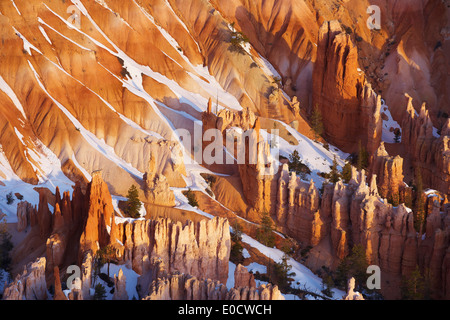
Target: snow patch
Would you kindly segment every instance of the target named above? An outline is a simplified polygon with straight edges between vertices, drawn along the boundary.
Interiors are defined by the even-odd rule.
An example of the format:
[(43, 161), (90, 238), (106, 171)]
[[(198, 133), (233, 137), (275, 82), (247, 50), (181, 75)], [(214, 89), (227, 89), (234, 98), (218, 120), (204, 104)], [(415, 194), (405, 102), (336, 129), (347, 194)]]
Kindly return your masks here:
[[(383, 141), (387, 143), (395, 143), (395, 137), (394, 130), (398, 129), (401, 133), (402, 131), (400, 126), (397, 121), (394, 120), (390, 112), (389, 107), (385, 104), (385, 100), (381, 98), (381, 113), (384, 113), (388, 119), (387, 120), (381, 119), (383, 120), (382, 127), (382, 141)], [(400, 138), (399, 142), (401, 142), (401, 136), (401, 134), (399, 138)], [(393, 131), (390, 131), (392, 127)]]
[(24, 110), (22, 105), (16, 95), (12, 89), (0, 75), (0, 90), (4, 92), (11, 100), (16, 107), (21, 113), (24, 119), (26, 119), (25, 111)]

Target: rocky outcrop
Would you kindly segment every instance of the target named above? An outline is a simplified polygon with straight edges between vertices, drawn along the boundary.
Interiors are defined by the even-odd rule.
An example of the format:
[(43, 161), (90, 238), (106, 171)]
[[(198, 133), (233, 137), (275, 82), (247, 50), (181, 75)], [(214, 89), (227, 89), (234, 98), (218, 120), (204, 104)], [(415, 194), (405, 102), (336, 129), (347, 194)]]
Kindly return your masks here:
[(376, 95), (371, 86), (366, 80), (363, 72), (359, 72), (358, 50), (350, 35), (345, 32), (337, 20), (324, 22), (319, 31), (317, 53), (317, 59), (315, 63), (312, 79), (313, 87), (313, 107), (317, 106), (322, 115), (325, 134), (328, 141), (346, 151), (355, 152), (359, 141), (365, 146), (369, 154), (373, 154), (381, 140), (381, 129), (382, 121), (380, 113), (381, 103), (381, 97)]
[(48, 297), (45, 274), (46, 259), (42, 257), (33, 262), (28, 264), (24, 269), (22, 273), (17, 275), (13, 282), (6, 287), (3, 294), (3, 300), (44, 300)]
[(147, 289), (143, 291), (145, 296), (143, 300), (285, 300), (277, 286), (267, 285), (262, 285), (257, 288), (254, 286), (241, 286), (232, 288), (228, 290), (224, 284), (216, 280), (198, 278), (188, 274), (175, 273), (169, 274), (163, 272), (164, 265), (158, 262), (158, 267), (153, 271), (157, 270), (159, 277), (156, 274), (148, 275), (153, 279)]
[(247, 268), (240, 264), (239, 263), (236, 267), (234, 274), (234, 288), (239, 289), (237, 288), (243, 287), (254, 288), (256, 287), (256, 283), (254, 277), (252, 273), (248, 272)]
[(276, 217), (276, 221), (285, 229), (288, 234), (302, 242), (313, 245), (317, 244), (320, 238), (321, 229), (321, 222), (319, 216), (319, 203), (320, 199), (319, 192), (312, 181), (308, 184), (301, 180), (301, 178), (296, 176), (295, 172), (290, 173), (287, 164), (283, 164), (278, 181), (277, 194)]
[(144, 192), (147, 202), (157, 205), (170, 206), (175, 206), (175, 197), (172, 190), (170, 190), (170, 186), (166, 177), (162, 174), (156, 173), (156, 168), (155, 157), (151, 156), (148, 167), (143, 177), (144, 187)]
[[(445, 200), (437, 201), (428, 211), (428, 215), (426, 236), (423, 241), (414, 226), (414, 212), (402, 203), (393, 207), (381, 194), (387, 192), (388, 197), (395, 191), (399, 196), (399, 203), (405, 193), (400, 192), (404, 186), (399, 158), (391, 159), (383, 150), (383, 144), (374, 159), (373, 172), (379, 172), (381, 189), (377, 185), (377, 175), (373, 174), (368, 182), (364, 171), (358, 172), (352, 167), (352, 176), (348, 184), (339, 181), (335, 184), (325, 184), (321, 195), (312, 182), (308, 183), (303, 181), (293, 173), (290, 173), (286, 164), (282, 166), (280, 170), (271, 180), (276, 185), (266, 193), (253, 195), (258, 199), (265, 198), (273, 199), (270, 214), (278, 229), (299, 242), (303, 248), (312, 248), (305, 263), (314, 270), (325, 264), (335, 269), (343, 258), (350, 254), (354, 245), (360, 245), (364, 248), (368, 263), (380, 266), (383, 276), (382, 292), (389, 298), (399, 298), (401, 279), (410, 275), (418, 264), (423, 272), (428, 268), (432, 268), (435, 297), (444, 297), (447, 293), (439, 283), (449, 271), (445, 263), (446, 249), (449, 245), (448, 235), (450, 224), (443, 224), (447, 216), (448, 205)], [(254, 178), (250, 184), (254, 187), (256, 183)], [(253, 193), (260, 192), (255, 186)], [(432, 260), (431, 253), (435, 256)]]
[(228, 277), (228, 262), (231, 244), (228, 219), (215, 217), (211, 220), (202, 220), (198, 223), (189, 221), (184, 224), (167, 219), (147, 220), (137, 220), (131, 223), (125, 223), (117, 224), (118, 232), (117, 243), (113, 244), (117, 249), (118, 255), (126, 262), (139, 274), (144, 274), (150, 270), (152, 258), (159, 257), (167, 268), (170, 273), (177, 271), (201, 278), (208, 278), (225, 283)]
[(114, 275), (114, 291), (113, 300), (128, 300), (128, 294), (126, 288), (126, 277), (123, 273), (122, 269), (120, 269), (118, 275)]
[(361, 293), (357, 292), (354, 291), (355, 285), (355, 280), (353, 277), (349, 279), (347, 283), (347, 291), (346, 295), (341, 299), (345, 300), (365, 300)]
[(32, 205), (26, 201), (22, 201), (17, 204), (17, 221), (18, 219), (17, 226), (17, 231), (20, 232), (24, 231), (30, 224), (30, 218), (36, 214), (36, 208)]
[(99, 249), (107, 245), (110, 241), (110, 236), (108, 230), (114, 222), (114, 209), (111, 196), (109, 192), (107, 184), (102, 179), (101, 171), (97, 171), (92, 174), (92, 180), (88, 187), (88, 216), (84, 226), (84, 230), (80, 239), (80, 255), (89, 250), (95, 252)]
[(431, 187), (446, 194), (450, 194), (450, 118), (441, 129), (440, 136), (437, 132), (437, 129), (433, 127), (432, 121), (425, 104), (423, 103), (418, 114), (413, 107), (411, 96), (406, 95), (407, 99), (407, 115), (404, 117), (401, 125), (402, 129), (402, 142), (407, 148), (413, 164), (416, 168), (420, 168), (424, 185)]
[(61, 282), (59, 270), (59, 268), (55, 266), (54, 269), (54, 273), (53, 273), (55, 281), (54, 282), (54, 291), (53, 300), (68, 300), (63, 291), (62, 292)]
[(399, 156), (391, 157), (387, 152), (383, 141), (379, 147), (373, 158), (370, 169), (371, 174), (376, 176), (376, 182), (379, 194), (382, 198), (386, 198), (396, 205), (402, 202), (405, 202), (405, 195), (409, 192), (403, 180), (404, 179), (403, 170), (403, 159)]

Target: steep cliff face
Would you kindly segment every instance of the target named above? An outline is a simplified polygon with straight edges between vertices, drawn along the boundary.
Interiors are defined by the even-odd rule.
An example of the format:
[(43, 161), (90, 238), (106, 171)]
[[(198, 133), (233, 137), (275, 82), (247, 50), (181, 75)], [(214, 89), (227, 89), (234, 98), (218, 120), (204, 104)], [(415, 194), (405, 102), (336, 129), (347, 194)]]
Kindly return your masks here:
[(167, 266), (168, 272), (172, 273), (176, 271), (188, 274), (200, 278), (207, 278), (226, 283), (228, 276), (228, 262), (231, 245), (228, 220), (220, 218), (215, 218), (209, 221), (203, 220), (198, 223), (189, 222), (183, 225), (166, 219), (150, 220), (138, 220), (131, 223), (123, 223), (117, 224), (116, 243), (112, 243), (117, 249), (124, 262), (129, 263), (138, 274), (143, 274), (150, 270), (152, 258), (157, 257), (161, 258), (163, 263)]
[(397, 155), (396, 157), (389, 156), (386, 150), (383, 141), (373, 158), (369, 171), (371, 174), (376, 176), (376, 182), (378, 191), (380, 196), (387, 199), (392, 203), (396, 204), (403, 203), (409, 198), (409, 203), (412, 200), (411, 191), (404, 182), (403, 167), (403, 158)]
[(338, 21), (334, 20), (325, 22), (319, 30), (317, 49), (317, 59), (315, 63), (312, 80), (313, 86), (313, 106), (318, 108), (322, 115), (325, 135), (330, 142), (337, 145), (345, 151), (355, 151), (359, 141), (366, 146), (369, 154), (374, 152), (381, 140), (381, 123), (380, 110), (381, 106), (380, 97), (373, 91), (371, 86), (367, 81), (360, 67), (357, 48), (350, 35), (345, 32)]
[[(289, 173), (286, 163), (276, 176), (274, 192), (276, 201), (272, 203), (275, 208), (271, 214), (279, 229), (300, 242), (303, 247), (311, 246), (312, 250), (305, 264), (314, 270), (326, 265), (335, 268), (343, 258), (347, 256), (354, 245), (362, 245), (365, 250), (368, 263), (380, 266), (383, 275), (382, 294), (389, 299), (399, 298), (402, 277), (409, 277), (417, 265), (424, 271), (433, 268), (432, 279), (434, 297), (441, 298), (448, 296), (448, 289), (440, 284), (442, 279), (448, 279), (448, 267), (445, 260), (449, 244), (448, 205), (444, 198), (440, 201), (431, 201), (431, 209), (427, 209), (427, 225), (426, 236), (419, 235), (414, 226), (414, 212), (402, 203), (396, 206), (391, 205), (386, 198), (381, 197), (377, 184), (377, 176), (373, 174), (370, 183), (366, 182), (365, 172), (358, 173), (353, 167), (351, 180), (346, 185), (342, 181), (324, 186), (322, 195), (312, 183), (306, 183), (293, 173)], [(405, 188), (401, 178), (401, 166), (395, 171), (396, 167), (385, 163), (387, 155), (381, 150), (375, 159), (375, 164), (383, 163), (382, 167), (394, 170), (389, 178), (385, 175), (380, 184), (388, 195), (395, 191), (402, 197), (405, 193), (399, 191), (401, 187)]]
[(22, 273), (17, 275), (13, 282), (6, 287), (3, 294), (3, 300), (43, 300), (47, 299), (48, 295), (46, 283), (45, 272), (46, 261), (45, 257), (41, 257), (34, 262), (29, 263), (24, 269)]
[[(431, 269), (437, 298), (447, 296), (450, 288), (447, 200), (450, 193), (450, 134), (448, 81), (449, 31), (449, 11), (444, 1), (336, 0), (241, 0), (219, 1), (192, 0), (188, 6), (184, 0), (139, 0), (120, 3), (112, 0), (78, 0), (66, 1), (16, 0), (0, 2), (0, 54), (4, 63), (0, 63), (0, 209), (17, 220), (17, 231), (29, 233), (14, 252), (15, 269), (45, 254), (46, 274), (50, 281), (55, 268), (62, 268), (73, 261), (82, 262), (87, 253), (111, 243), (136, 272), (147, 272), (155, 255), (161, 255), (171, 272), (181, 271), (203, 280), (204, 273), (222, 282), (226, 279), (227, 229), (225, 220), (182, 224), (167, 220), (124, 222), (116, 219), (108, 185), (115, 196), (124, 196), (131, 184), (139, 185), (141, 199), (155, 207), (172, 207), (181, 203), (173, 187), (197, 187), (196, 173), (183, 164), (199, 147), (184, 148), (177, 129), (185, 129), (192, 135), (201, 120), (203, 133), (210, 128), (219, 129), (226, 144), (225, 130), (253, 129), (258, 153), (268, 159), (270, 147), (259, 135), (283, 121), (285, 142), (299, 143), (311, 130), (305, 119), (317, 104), (322, 114), (325, 140), (348, 152), (355, 152), (359, 140), (370, 156), (369, 179), (356, 171), (348, 184), (327, 185), (319, 192), (317, 180), (309, 182), (263, 161), (225, 166), (202, 164), (213, 172), (231, 176), (216, 198), (227, 199), (226, 208), (238, 196), (240, 215), (258, 224), (261, 212), (268, 211), (280, 231), (313, 248), (309, 265), (334, 265), (357, 244), (364, 244), (369, 260), (381, 264), (391, 289), (418, 264), (422, 270)], [(412, 193), (403, 180), (420, 168), (425, 186), (440, 191), (437, 197), (426, 198), (427, 233), (418, 236), (411, 225), (414, 214), (403, 204)], [(398, 157), (394, 147), (381, 144), (382, 136), (381, 98), (403, 130)], [(381, 30), (371, 30), (366, 23), (368, 6), (375, 4), (381, 9)], [(24, 188), (25, 200), (15, 208), (5, 203), (6, 194)], [(89, 297), (88, 276), (83, 290), (71, 293), (72, 298)], [(241, 31), (250, 41), (232, 42)], [(283, 145), (284, 157), (295, 148)], [(250, 157), (247, 147), (239, 156)], [(202, 152), (211, 145), (202, 141)], [(122, 287), (123, 279), (117, 278), (117, 287)], [(208, 246), (206, 238), (216, 239)]]
[(448, 120), (442, 128), (439, 135), (434, 126), (424, 102), (422, 105), (419, 113), (416, 112), (412, 104), (412, 98), (407, 95), (407, 114), (404, 116), (402, 124), (402, 142), (408, 149), (412, 160), (415, 166), (420, 169), (423, 177), (423, 181), (425, 185), (438, 190), (446, 194), (450, 194), (450, 120)]
[[(143, 290), (144, 300), (285, 300), (277, 286), (267, 285), (260, 285), (257, 289), (254, 283), (251, 285), (247, 284), (229, 289), (222, 283), (216, 280), (208, 279), (202, 279), (188, 274), (172, 273), (167, 273), (162, 261), (153, 260), (157, 267), (150, 270), (146, 277), (150, 278), (150, 284)], [(242, 267), (240, 273), (242, 274)]]
[(109, 233), (107, 227), (111, 228), (114, 217), (114, 208), (112, 203), (112, 199), (106, 184), (102, 179), (101, 172), (95, 172), (92, 176), (92, 180), (88, 187), (88, 213), (83, 232), (80, 239), (80, 252), (84, 252), (88, 250), (95, 252), (109, 243), (110, 239)]

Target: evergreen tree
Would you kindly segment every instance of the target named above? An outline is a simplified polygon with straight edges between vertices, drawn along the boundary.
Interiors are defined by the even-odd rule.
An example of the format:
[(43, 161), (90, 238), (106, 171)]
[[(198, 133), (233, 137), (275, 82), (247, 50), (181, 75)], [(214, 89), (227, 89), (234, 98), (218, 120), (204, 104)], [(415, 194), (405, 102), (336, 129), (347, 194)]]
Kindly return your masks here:
[(364, 286), (367, 279), (367, 275), (366, 273), (368, 265), (367, 261), (364, 247), (360, 245), (353, 246), (351, 254), (345, 257), (338, 266), (336, 273), (335, 282), (337, 286), (345, 287), (348, 279), (354, 277), (356, 281), (359, 291), (361, 291)]
[(9, 205), (13, 204), (15, 200), (14, 199), (12, 192), (8, 193), (6, 196), (7, 204)]
[(343, 181), (346, 183), (347, 183), (351, 180), (352, 174), (351, 164), (348, 162), (346, 162), (342, 170), (341, 176)]
[(362, 169), (366, 169), (368, 165), (368, 158), (369, 156), (367, 152), (363, 146), (362, 145), (360, 140), (358, 143), (358, 150), (357, 163), (357, 167), (358, 171), (361, 171)]
[(266, 246), (271, 247), (275, 246), (275, 237), (272, 231), (273, 231), (273, 224), (272, 220), (269, 215), (265, 210), (262, 214), (261, 220), (261, 224), (257, 231), (256, 236), (257, 240)]
[(422, 300), (425, 298), (426, 286), (425, 280), (420, 271), (420, 270), (417, 264), (415, 269), (409, 277), (403, 277), (401, 290), (402, 298), (406, 300)]
[(292, 277), (296, 275), (294, 272), (291, 272), (292, 266), (287, 263), (289, 258), (287, 254), (284, 254), (281, 260), (281, 262), (275, 263), (272, 269), (271, 281), (277, 285), (281, 291), (286, 292), (289, 290), (293, 280)]
[(338, 182), (340, 179), (340, 174), (338, 169), (338, 165), (337, 161), (336, 156), (334, 156), (333, 163), (330, 167), (331, 170), (328, 175), (329, 181), (334, 184)]
[(193, 207), (199, 207), (199, 204), (197, 200), (194, 192), (189, 188), (188, 191), (184, 192), (184, 195), (187, 197), (189, 205), (191, 205)]
[(135, 185), (132, 185), (129, 189), (128, 191), (125, 212), (126, 215), (132, 218), (137, 218), (141, 217), (139, 212), (141, 208), (142, 205), (139, 199), (139, 193)]
[(303, 179), (307, 179), (307, 175), (311, 174), (311, 170), (308, 167), (308, 166), (303, 163), (297, 150), (294, 150), (292, 154), (290, 155), (289, 156), (289, 161), (288, 165), (290, 171), (293, 171)]
[(231, 233), (231, 237), (232, 243), (230, 255), (230, 261), (236, 264), (242, 263), (244, 259), (243, 255), (242, 236), (242, 228), (240, 224), (236, 221), (233, 228), (233, 232)]
[(93, 300), (105, 300), (106, 296), (106, 292), (105, 287), (101, 284), (100, 283), (95, 286), (95, 290), (93, 298)]
[(425, 203), (423, 195), (423, 185), (421, 172), (420, 167), (416, 168), (416, 191), (415, 212), (414, 210), (415, 216), (415, 223), (416, 231), (418, 231), (420, 235), (421, 234), (422, 234), (423, 227), (425, 220)]
[(318, 140), (323, 133), (324, 131), (322, 115), (317, 104), (316, 104), (311, 115), (310, 121), (311, 123), (311, 128), (313, 132), (315, 141), (316, 140)]
[(7, 230), (6, 221), (2, 221), (0, 227), (0, 269), (2, 269), (6, 271), (6, 272), (10, 272), (10, 265), (12, 260), (11, 259), (10, 253), (13, 247), (13, 245), (11, 241), (12, 236)]
[(99, 262), (100, 268), (106, 263), (107, 263), (107, 274), (109, 278), (109, 276), (110, 264), (115, 257), (115, 253), (114, 248), (110, 245), (108, 245), (102, 248), (97, 251), (97, 255), (100, 263)]
[(399, 129), (397, 127), (394, 131), (394, 142), (396, 143), (400, 143), (401, 141), (401, 133)]

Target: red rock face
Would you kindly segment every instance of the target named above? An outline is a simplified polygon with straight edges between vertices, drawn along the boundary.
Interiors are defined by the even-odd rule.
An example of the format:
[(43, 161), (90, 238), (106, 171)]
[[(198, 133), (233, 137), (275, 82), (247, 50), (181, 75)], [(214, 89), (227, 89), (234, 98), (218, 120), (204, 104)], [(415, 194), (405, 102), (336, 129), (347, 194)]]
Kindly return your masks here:
[[(429, 202), (426, 236), (423, 241), (414, 226), (414, 212), (402, 203), (406, 188), (402, 179), (401, 159), (389, 157), (382, 144), (373, 162), (373, 170), (381, 174), (372, 176), (370, 184), (366, 183), (365, 173), (358, 173), (352, 169), (352, 177), (348, 185), (339, 181), (334, 185), (330, 184), (326, 186), (321, 197), (313, 182), (307, 184), (291, 173), (290, 178), (287, 165), (283, 166), (273, 180), (276, 184), (274, 209), (271, 214), (279, 230), (299, 241), (304, 247), (311, 246), (312, 252), (305, 264), (313, 269), (318, 268), (325, 264), (335, 268), (343, 258), (349, 254), (353, 246), (360, 244), (365, 250), (368, 263), (380, 266), (383, 275), (382, 294), (388, 299), (400, 298), (401, 277), (409, 277), (417, 265), (423, 270), (434, 269), (431, 274), (435, 298), (444, 298), (448, 293), (447, 288), (441, 284), (448, 276), (448, 269), (445, 258), (450, 244), (448, 236), (450, 224), (443, 222), (448, 220), (448, 205), (446, 200)], [(381, 197), (381, 192), (390, 195), (396, 193), (401, 204), (394, 207)], [(377, 184), (378, 175), (380, 178), (380, 190)]]
[(47, 290), (45, 272), (46, 258), (41, 257), (25, 266), (22, 273), (17, 275), (13, 282), (6, 287), (3, 296), (3, 300), (24, 300), (43, 300), (47, 299)]
[(407, 108), (407, 114), (404, 118), (402, 123), (403, 137), (402, 143), (408, 148), (412, 161), (421, 171), (423, 177), (424, 185), (438, 190), (446, 194), (450, 194), (450, 120), (448, 120), (441, 130), (440, 135), (437, 134), (430, 117), (425, 104), (421, 105), (420, 113), (417, 114), (412, 104), (412, 97), (408, 97)]
[(380, 103), (375, 96), (371, 86), (367, 83), (359, 64), (357, 48), (350, 35), (346, 34), (338, 21), (334, 20), (323, 24), (319, 30), (317, 49), (317, 57), (312, 78), (313, 88), (313, 107), (317, 106), (322, 114), (325, 135), (330, 142), (347, 151), (354, 151), (359, 141), (367, 146), (368, 154), (373, 154), (381, 140), (381, 130)]
[(110, 239), (109, 233), (106, 227), (110, 227), (113, 222), (114, 210), (112, 203), (112, 199), (106, 184), (102, 179), (101, 172), (97, 172), (92, 175), (92, 180), (88, 187), (88, 214), (84, 229), (80, 239), (80, 254), (81, 254), (89, 250), (95, 252), (109, 243)]
[(383, 198), (388, 199), (397, 204), (404, 202), (403, 196), (401, 196), (406, 188), (404, 181), (403, 170), (403, 160), (400, 156), (390, 157), (386, 150), (382, 142), (373, 158), (370, 170), (372, 174), (376, 175), (376, 182), (379, 194)]
[(243, 265), (239, 264), (236, 267), (234, 275), (235, 285), (234, 283), (234, 288), (246, 287), (250, 288), (254, 288), (256, 287), (256, 283), (253, 274), (249, 273), (247, 269)]
[[(357, 244), (363, 244), (369, 260), (380, 265), (396, 297), (399, 280), (419, 265), (422, 271), (430, 270), (436, 297), (450, 297), (449, 215), (447, 204), (450, 191), (450, 112), (448, 81), (450, 48), (447, 9), (442, 1), (420, 0), (403, 1), (377, 0), (382, 16), (381, 30), (373, 31), (366, 27), (367, 8), (374, 1), (233, 0), (225, 1), (181, 0), (98, 1), (84, 0), (76, 3), (81, 19), (80, 29), (67, 26), (69, 1), (14, 0), (0, 3), (0, 174), (0, 187), (7, 186), (13, 173), (28, 184), (37, 185), (47, 181), (57, 184), (64, 175), (77, 183), (72, 194), (41, 192), (38, 207), (23, 202), (17, 207), (18, 231), (22, 232), (30, 226), (40, 253), (46, 252), (46, 276), (74, 261), (82, 262), (87, 253), (112, 243), (136, 271), (143, 272), (152, 267), (152, 255), (162, 255), (170, 271), (183, 270), (201, 278), (205, 274), (222, 281), (226, 278), (227, 244), (226, 223), (221, 220), (202, 225), (194, 223), (179, 224), (168, 220), (116, 224), (108, 185), (115, 195), (125, 195), (130, 185), (135, 183), (142, 188), (145, 201), (156, 206), (173, 206), (178, 203), (170, 187), (186, 187), (183, 151), (173, 129), (182, 128), (194, 133), (194, 120), (203, 121), (202, 132), (215, 127), (223, 132), (231, 127), (260, 129), (262, 123), (279, 119), (302, 133), (311, 131), (306, 120), (316, 103), (322, 114), (326, 140), (347, 152), (355, 152), (359, 141), (370, 155), (369, 180), (355, 173), (350, 183), (325, 186), (322, 195), (313, 183), (306, 183), (283, 168), (272, 176), (262, 176), (262, 162), (227, 167), (205, 166), (212, 171), (240, 176), (241, 185), (227, 184), (234, 190), (223, 190), (219, 198), (242, 197), (243, 216), (257, 223), (261, 212), (268, 211), (279, 230), (312, 247), (316, 262), (334, 266)], [(401, 205), (412, 192), (404, 186), (404, 179), (411, 176), (411, 167), (421, 169), (425, 187), (436, 189), (444, 200), (427, 199), (425, 237), (417, 236), (411, 225), (414, 214)], [(393, 146), (381, 146), (381, 96), (385, 100), (394, 118), (402, 127), (401, 159)], [(180, 283), (195, 283), (207, 291), (208, 286), (187, 278), (173, 276), (155, 289), (155, 296), (165, 296), (168, 282), (173, 289)], [(250, 45), (241, 50), (231, 45), (231, 23), (248, 37)], [(257, 292), (233, 290), (229, 297), (266, 297), (277, 291), (272, 289)], [(223, 292), (189, 291), (185, 297), (224, 297)], [(81, 291), (71, 297), (89, 297), (89, 287)], [(259, 146), (265, 154), (268, 146), (258, 139)], [(211, 252), (220, 250), (220, 258), (214, 258)], [(104, 176), (97, 174), (89, 174), (101, 168)], [(204, 239), (216, 239), (210, 247)], [(34, 243), (24, 243), (24, 247), (33, 249)], [(394, 208), (386, 200), (398, 203)]]
[(138, 221), (131, 223), (122, 223), (117, 225), (118, 233), (117, 243), (112, 243), (120, 253), (121, 259), (130, 264), (137, 273), (144, 274), (151, 269), (153, 258), (160, 258), (170, 273), (177, 271), (201, 278), (209, 278), (225, 283), (228, 277), (228, 262), (231, 245), (228, 220), (220, 218), (215, 218), (209, 221), (203, 220), (197, 224), (190, 222), (184, 225), (165, 219)]

